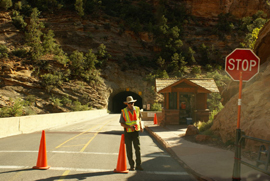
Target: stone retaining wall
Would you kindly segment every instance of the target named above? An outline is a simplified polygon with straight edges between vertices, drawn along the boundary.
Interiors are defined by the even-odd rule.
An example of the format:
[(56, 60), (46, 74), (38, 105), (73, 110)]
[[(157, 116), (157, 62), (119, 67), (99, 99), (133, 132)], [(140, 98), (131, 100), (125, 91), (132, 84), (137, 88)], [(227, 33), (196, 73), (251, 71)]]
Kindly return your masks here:
[(14, 135), (33, 132), (58, 126), (62, 126), (77, 122), (79, 122), (92, 119), (103, 116), (108, 115), (107, 111), (106, 109), (102, 109), (100, 110), (81, 111), (75, 112), (62, 113), (46, 114), (35, 115), (27, 116), (15, 117), (1, 118), (0, 121), (0, 127), (1, 129), (0, 134), (0, 138)]

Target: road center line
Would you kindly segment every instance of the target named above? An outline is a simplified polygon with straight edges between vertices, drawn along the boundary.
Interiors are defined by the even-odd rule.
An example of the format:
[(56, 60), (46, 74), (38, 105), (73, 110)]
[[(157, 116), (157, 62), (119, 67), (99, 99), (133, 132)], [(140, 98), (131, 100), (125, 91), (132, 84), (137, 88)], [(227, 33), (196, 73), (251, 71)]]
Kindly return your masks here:
[(108, 124), (111, 120), (108, 121), (98, 130), (99, 131), (94, 134), (94, 135), (85, 145), (80, 151), (81, 152), (83, 152), (90, 143), (97, 135), (103, 128), (104, 126)]
[(63, 181), (68, 174), (69, 174), (70, 170), (66, 170), (62, 175), (57, 181)]
[(91, 128), (86, 131), (79, 134), (67, 140), (56, 147), (55, 146), (56, 149), (61, 147), (63, 145), (77, 137), (88, 132), (93, 129), (99, 126), (101, 124), (97, 125)]

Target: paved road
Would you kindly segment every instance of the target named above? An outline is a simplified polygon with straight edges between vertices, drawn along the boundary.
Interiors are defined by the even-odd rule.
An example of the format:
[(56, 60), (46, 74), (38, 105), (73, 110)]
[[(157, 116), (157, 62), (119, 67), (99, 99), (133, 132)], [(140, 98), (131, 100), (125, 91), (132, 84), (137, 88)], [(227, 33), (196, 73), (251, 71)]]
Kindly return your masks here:
[(36, 165), (41, 136), (41, 132), (37, 132), (29, 134), (18, 135), (0, 139), (0, 181), (30, 181), (34, 180), (38, 181), (65, 180), (156, 180), (172, 180), (195, 181), (196, 179), (190, 175), (165, 151), (145, 132), (141, 134), (142, 159), (144, 171), (131, 171), (126, 174), (115, 173), (112, 171), (116, 168), (121, 136), (123, 131), (118, 122), (120, 114), (113, 114), (96, 119), (93, 119), (88, 121), (63, 127), (53, 128), (55, 129), (45, 130), (46, 136), (47, 160), (50, 169), (46, 170), (36, 170), (31, 168)]

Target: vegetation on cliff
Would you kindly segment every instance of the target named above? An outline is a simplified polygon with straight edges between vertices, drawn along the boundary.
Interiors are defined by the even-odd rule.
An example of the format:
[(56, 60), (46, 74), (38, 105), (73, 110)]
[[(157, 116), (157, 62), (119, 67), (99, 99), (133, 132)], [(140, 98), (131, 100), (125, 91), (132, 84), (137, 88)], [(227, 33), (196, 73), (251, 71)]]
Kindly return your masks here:
[[(217, 47), (206, 42), (199, 44), (187, 39), (187, 35), (191, 33), (188, 28), (191, 24), (200, 25), (199, 18), (189, 14), (183, 4), (165, 0), (160, 0), (157, 5), (152, 4), (145, 1), (137, 0), (96, 0), (92, 1), (74, 0), (68, 0), (64, 1), (58, 0), (47, 1), (47, 0), (22, 1), (14, 0), (2, 0), (0, 4), (0, 8), (5, 11), (9, 11), (14, 25), (17, 29), (24, 33), (25, 37), (20, 48), (17, 48), (11, 51), (5, 45), (1, 45), (0, 50), (0, 54), (1, 60), (9, 61), (14, 56), (18, 57), (27, 65), (33, 67), (33, 75), (40, 80), (40, 83), (50, 94), (55, 87), (61, 88), (64, 82), (68, 82), (72, 80), (78, 80), (86, 83), (91, 86), (97, 86), (102, 83), (101, 72), (108, 61), (113, 61), (126, 62), (119, 65), (124, 72), (135, 67), (141, 67), (147, 73), (146, 80), (152, 82), (155, 78), (178, 77), (212, 77), (216, 80), (219, 87), (225, 86), (228, 80), (227, 76), (222, 73), (224, 56)], [(119, 29), (119, 36), (127, 30), (133, 31), (138, 38), (141, 32), (147, 32), (149, 37), (154, 40), (151, 42), (147, 42), (139, 40), (143, 48), (151, 51), (152, 55), (148, 57), (137, 56), (132, 53), (125, 54), (124, 60), (119, 60), (119, 57), (112, 57), (106, 46), (102, 43), (94, 49), (90, 49), (86, 52), (76, 50), (72, 52), (65, 52), (55, 38), (54, 33), (42, 18), (47, 14), (59, 14), (63, 11), (76, 12), (81, 19), (96, 18), (115, 19)], [(220, 14), (214, 28), (205, 27), (204, 31), (217, 36), (223, 41), (227, 41), (227, 36), (238, 37), (238, 46), (252, 48), (257, 37), (259, 29), (265, 24), (267, 15), (261, 11), (259, 11), (251, 17), (244, 17), (241, 19), (237, 19), (230, 14)], [(213, 96), (213, 99), (209, 101), (211, 111), (221, 109), (220, 102), (215, 100), (220, 100), (221, 96)], [(71, 105), (69, 99), (64, 99), (54, 98), (51, 94), (51, 100), (59, 107), (66, 103), (66, 105)], [(90, 109), (90, 106), (78, 101), (72, 101), (76, 105), (85, 105), (84, 109)], [(110, 30), (113, 27), (110, 21), (104, 24), (104, 29)], [(1, 109), (1, 116), (6, 115), (7, 110)], [(8, 114), (11, 116), (23, 114), (23, 111), (17, 111), (20, 113)], [(77, 106), (73, 106), (73, 110), (78, 110)], [(22, 107), (17, 106), (19, 110)], [(16, 101), (13, 106), (17, 105)]]

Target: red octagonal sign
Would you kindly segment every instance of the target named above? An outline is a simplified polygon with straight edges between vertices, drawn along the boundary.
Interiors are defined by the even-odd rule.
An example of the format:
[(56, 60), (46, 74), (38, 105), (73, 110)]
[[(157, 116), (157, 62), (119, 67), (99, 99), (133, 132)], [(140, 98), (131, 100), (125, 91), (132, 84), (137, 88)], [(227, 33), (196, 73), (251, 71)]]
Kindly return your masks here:
[(225, 60), (225, 70), (230, 76), (234, 81), (239, 81), (240, 77), (240, 72), (242, 72), (242, 80), (247, 82), (248, 81), (253, 78), (253, 77), (259, 73), (260, 61), (259, 57), (256, 56), (254, 52), (250, 49), (246, 49), (236, 48), (233, 52), (228, 55)]

